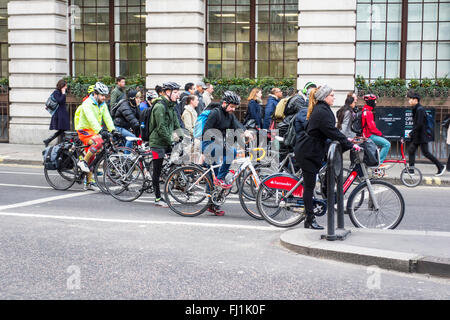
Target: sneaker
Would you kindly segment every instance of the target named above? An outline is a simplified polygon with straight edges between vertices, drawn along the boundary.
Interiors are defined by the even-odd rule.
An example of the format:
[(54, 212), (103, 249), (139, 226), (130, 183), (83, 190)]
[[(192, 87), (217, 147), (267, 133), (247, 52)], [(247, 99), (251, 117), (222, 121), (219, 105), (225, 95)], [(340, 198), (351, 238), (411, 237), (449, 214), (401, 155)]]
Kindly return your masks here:
[(435, 174), (436, 177), (441, 176), (443, 175), (446, 169), (446, 165), (445, 165), (443, 166), (442, 166), (440, 170)]
[(220, 210), (220, 207), (213, 205), (211, 205), (208, 209), (207, 211), (214, 214), (216, 216), (224, 216), (225, 212), (222, 210)]
[(155, 205), (163, 208), (168, 208), (168, 206), (164, 199), (160, 198), (156, 198), (155, 201)]
[(408, 168), (408, 171), (409, 175), (414, 176), (415, 174), (415, 170), (410, 168), (409, 170)]
[(88, 191), (98, 191), (100, 190), (97, 184), (98, 183), (92, 182), (88, 183), (84, 185), (84, 190), (86, 191), (90, 190)]
[(89, 173), (90, 171), (90, 170), (85, 160), (79, 160), (77, 164), (77, 165), (81, 170), (82, 172)]
[(220, 187), (224, 189), (228, 189), (232, 188), (232, 185), (230, 184), (228, 184), (224, 181), (220, 179), (216, 179), (214, 182), (215, 185)]

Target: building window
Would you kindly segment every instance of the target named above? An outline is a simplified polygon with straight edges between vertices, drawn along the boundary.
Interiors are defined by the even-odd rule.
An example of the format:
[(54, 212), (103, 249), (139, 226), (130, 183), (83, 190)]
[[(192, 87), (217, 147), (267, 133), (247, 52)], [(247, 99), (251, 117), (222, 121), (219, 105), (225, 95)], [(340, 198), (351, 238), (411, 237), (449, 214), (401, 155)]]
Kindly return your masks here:
[(370, 80), (374, 80), (379, 77), (386, 78), (422, 79), (444, 77), (449, 76), (450, 64), (450, 0), (412, 0), (408, 1), (394, 0), (385, 1), (375, 0), (357, 0), (356, 74)]
[(71, 0), (71, 25), (70, 29), (71, 61), (71, 74), (75, 76), (83, 75), (116, 76), (120, 75), (129, 76), (145, 74), (145, 0)]
[(298, 21), (298, 0), (207, 0), (207, 76), (214, 78), (227, 77), (262, 77), (269, 76), (279, 78), (288, 77), (297, 78)]
[(9, 74), (8, 73), (8, 20), (7, 5), (10, 0), (0, 0), (0, 78), (7, 78)]

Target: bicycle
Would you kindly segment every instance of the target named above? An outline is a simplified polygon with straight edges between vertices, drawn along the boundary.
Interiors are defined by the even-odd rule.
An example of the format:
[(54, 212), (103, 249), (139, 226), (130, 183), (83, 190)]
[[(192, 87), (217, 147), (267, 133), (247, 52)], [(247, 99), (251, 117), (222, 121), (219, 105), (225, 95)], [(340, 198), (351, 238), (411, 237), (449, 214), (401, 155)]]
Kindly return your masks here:
[[(362, 228), (394, 229), (399, 225), (403, 218), (405, 210), (404, 198), (396, 187), (386, 181), (369, 179), (367, 167), (363, 161), (364, 157), (363, 149), (359, 152), (352, 150), (356, 155), (355, 161), (350, 167), (350, 173), (346, 178), (343, 184), (344, 195), (359, 175), (362, 181), (351, 191), (347, 201), (346, 210), (354, 226)], [(257, 193), (256, 200), (259, 213), (263, 216), (266, 221), (275, 226), (285, 228), (295, 226), (305, 219), (303, 196), (303, 178), (285, 173), (280, 173), (268, 177), (263, 180)], [(313, 198), (314, 213), (317, 217), (325, 214), (327, 210), (327, 201)], [(321, 184), (326, 183), (324, 166), (319, 175)], [(362, 176), (357, 172), (362, 171)]]
[(400, 140), (401, 144), (401, 159), (387, 159), (382, 163), (392, 163), (384, 168), (377, 168), (372, 170), (372, 175), (378, 179), (383, 178), (386, 174), (386, 170), (390, 169), (395, 164), (403, 164), (404, 166), (400, 174), (400, 179), (403, 184), (408, 187), (415, 187), (422, 183), (422, 174), (420, 170), (415, 167), (411, 167), (406, 159), (404, 152), (404, 148), (405, 142), (403, 138)]
[[(216, 186), (213, 182), (217, 180), (214, 170), (222, 165), (220, 163), (215, 165), (209, 165), (206, 171), (203, 167), (189, 165), (180, 167), (170, 173), (164, 185), (164, 194), (165, 200), (172, 211), (182, 216), (189, 217), (197, 216), (206, 211), (210, 204), (220, 206), (224, 204), (227, 196), (231, 190)], [(259, 186), (260, 182), (257, 173), (253, 165), (250, 157), (235, 159), (234, 162), (240, 164), (239, 169), (232, 174), (232, 184), (237, 180), (241, 173), (248, 169), (252, 172), (255, 181)], [(246, 212), (255, 219), (261, 219), (261, 216)]]

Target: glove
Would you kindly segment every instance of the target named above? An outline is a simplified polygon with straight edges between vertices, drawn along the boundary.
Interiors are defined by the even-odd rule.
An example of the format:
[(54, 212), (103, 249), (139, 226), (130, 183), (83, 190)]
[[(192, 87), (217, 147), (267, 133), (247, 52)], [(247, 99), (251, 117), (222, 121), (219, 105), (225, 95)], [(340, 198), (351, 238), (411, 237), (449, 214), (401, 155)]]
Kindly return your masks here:
[(103, 128), (99, 131), (99, 135), (101, 135), (102, 139), (106, 139), (110, 136), (109, 135), (108, 131)]
[(359, 151), (361, 150), (361, 147), (359, 145), (355, 144), (354, 143), (353, 148), (354, 150)]

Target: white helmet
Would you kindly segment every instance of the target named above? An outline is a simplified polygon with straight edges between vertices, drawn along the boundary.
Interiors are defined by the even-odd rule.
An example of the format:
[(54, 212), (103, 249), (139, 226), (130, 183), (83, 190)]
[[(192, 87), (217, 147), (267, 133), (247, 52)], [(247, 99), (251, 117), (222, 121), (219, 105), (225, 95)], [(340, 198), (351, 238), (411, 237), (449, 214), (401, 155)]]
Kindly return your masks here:
[(94, 87), (94, 92), (98, 94), (107, 95), (109, 94), (109, 90), (107, 86), (104, 84), (100, 82), (97, 82)]
[(156, 98), (158, 98), (158, 94), (154, 91), (147, 91), (146, 96), (146, 100), (152, 100)]

